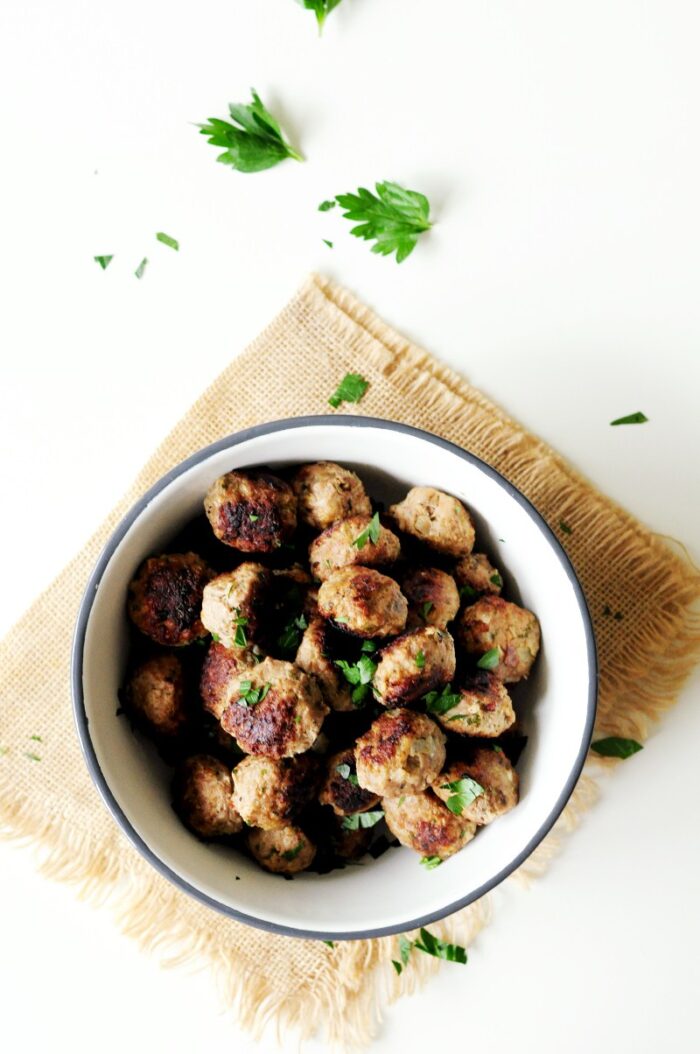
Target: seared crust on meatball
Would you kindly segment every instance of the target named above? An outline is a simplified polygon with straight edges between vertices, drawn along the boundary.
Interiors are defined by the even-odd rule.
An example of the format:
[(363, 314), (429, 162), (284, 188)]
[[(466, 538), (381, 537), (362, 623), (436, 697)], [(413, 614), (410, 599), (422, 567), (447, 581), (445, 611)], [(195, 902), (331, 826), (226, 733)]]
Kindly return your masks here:
[(353, 635), (365, 638), (394, 636), (405, 628), (407, 613), (407, 602), (395, 581), (370, 568), (351, 566), (338, 570), (321, 585), (318, 594), (318, 608), (321, 616), (335, 623), (339, 628)]
[(499, 595), (502, 588), (502, 579), (500, 574), (483, 553), (473, 553), (461, 558), (454, 567), (453, 574), (464, 595), (471, 599), (486, 594)]
[[(371, 809), (379, 800), (378, 796), (360, 786), (355, 771), (355, 753), (352, 747), (328, 757), (325, 778), (318, 798), (322, 805), (329, 805), (338, 816), (345, 816)], [(343, 775), (347, 767), (350, 771), (347, 776)]]
[(410, 569), (402, 579), (401, 588), (409, 603), (409, 626), (431, 625), (444, 630), (457, 615), (460, 604), (459, 594), (454, 578), (440, 569), (428, 567)]
[(375, 720), (367, 732), (357, 740), (355, 751), (356, 770), (360, 786), (382, 797), (397, 797), (405, 793), (412, 794), (423, 790), (432, 783), (444, 765), (445, 755), (445, 736), (436, 724), (427, 716), (405, 709), (388, 710)]
[(493, 671), (498, 678), (506, 683), (513, 683), (527, 677), (538, 653), (540, 645), (540, 628), (536, 616), (530, 611), (496, 596), (486, 596), (464, 609), (460, 617), (458, 627), (459, 640), (469, 654), (477, 657), (496, 647), (500, 652), (500, 661)]
[(207, 635), (200, 618), (203, 590), (213, 574), (201, 558), (193, 553), (169, 554), (146, 559), (129, 585), (128, 600), (128, 612), (131, 619), (140, 631), (159, 644), (169, 646), (184, 646)]
[(384, 799), (383, 804), (387, 826), (392, 833), (402, 844), (425, 856), (438, 856), (442, 861), (457, 852), (474, 837), (476, 825), (465, 817), (455, 816), (429, 789), (419, 793), (402, 795), (398, 798)]
[(447, 631), (428, 626), (404, 633), (381, 651), (373, 682), (374, 693), (385, 706), (406, 705), (432, 690), (449, 682), (455, 674), (456, 659), (453, 639)]
[(212, 641), (203, 662), (200, 681), (200, 692), (205, 708), (219, 720), (230, 701), (230, 695), (233, 683), (244, 671), (252, 669), (260, 660), (253, 651), (247, 648), (238, 648), (228, 649), (223, 644)]
[(447, 712), (436, 715), (437, 719), (444, 728), (451, 732), (472, 737), (494, 738), (499, 736), (514, 724), (516, 717), (510, 696), (504, 684), (493, 672), (477, 670), (464, 685), (456, 690), (459, 695), (459, 702)]
[(447, 785), (466, 778), (474, 780), (483, 790), (471, 803), (461, 809), (460, 817), (480, 825), (485, 825), (514, 808), (519, 799), (519, 776), (501, 748), (478, 748), (469, 762), (454, 762), (442, 772), (433, 786), (434, 793), (446, 803), (456, 792)]
[(216, 537), (225, 544), (244, 552), (272, 552), (288, 541), (296, 528), (296, 498), (292, 489), (286, 482), (269, 473), (249, 471), (232, 471), (217, 479), (208, 491), (204, 501), (205, 512)]
[(196, 755), (183, 762), (176, 773), (173, 785), (174, 807), (185, 825), (202, 838), (215, 838), (238, 833), (244, 825), (234, 805), (232, 795), (232, 783), (230, 771), (220, 760), (207, 755)]
[(204, 626), (228, 648), (234, 648), (237, 634), (244, 640), (254, 640), (258, 634), (266, 591), (271, 579), (269, 570), (261, 564), (248, 561), (241, 564), (233, 570), (219, 575), (212, 579), (204, 589), (201, 616)]
[(431, 487), (418, 486), (411, 489), (403, 501), (390, 507), (388, 511), (401, 531), (416, 538), (436, 550), (450, 556), (460, 557), (470, 553), (474, 544), (475, 534), (470, 515), (462, 503), (455, 498)]
[(295, 826), (287, 826), (273, 830), (250, 830), (247, 842), (251, 854), (262, 867), (270, 872), (282, 874), (296, 874), (310, 867), (317, 849), (300, 828)]
[[(267, 658), (232, 682), (228, 705), (220, 719), (224, 730), (235, 737), (242, 750), (246, 753), (275, 758), (289, 757), (309, 750), (313, 744), (329, 709), (325, 704), (316, 681), (290, 662)], [(257, 692), (259, 701), (247, 704), (243, 695), (251, 692)]]
[(371, 522), (371, 516), (352, 516), (329, 527), (312, 542), (309, 548), (309, 557), (311, 572), (316, 580), (325, 581), (339, 568), (352, 565), (379, 566), (390, 564), (396, 561), (400, 554), (400, 541), (388, 528), (380, 526), (377, 541), (368, 540), (361, 548), (354, 543)]
[(233, 801), (243, 820), (250, 826), (266, 830), (276, 829), (289, 825), (297, 814), (313, 797), (317, 785), (318, 765), (316, 759), (308, 755), (298, 757), (277, 759), (249, 756), (240, 761), (233, 771)]
[(184, 678), (181, 662), (175, 654), (162, 654), (151, 657), (136, 668), (126, 685), (125, 706), (134, 720), (155, 735), (170, 738), (180, 734), (187, 721)]
[(296, 654), (295, 663), (299, 668), (316, 677), (321, 687), (324, 698), (334, 711), (345, 712), (356, 710), (352, 700), (352, 689), (335, 664), (328, 656), (328, 625), (321, 617), (311, 617), (304, 632)]
[(298, 513), (300, 520), (315, 529), (324, 530), (336, 521), (359, 515), (371, 516), (371, 505), (360, 478), (352, 471), (332, 462), (323, 461), (303, 466), (295, 475), (292, 484), (298, 503)]

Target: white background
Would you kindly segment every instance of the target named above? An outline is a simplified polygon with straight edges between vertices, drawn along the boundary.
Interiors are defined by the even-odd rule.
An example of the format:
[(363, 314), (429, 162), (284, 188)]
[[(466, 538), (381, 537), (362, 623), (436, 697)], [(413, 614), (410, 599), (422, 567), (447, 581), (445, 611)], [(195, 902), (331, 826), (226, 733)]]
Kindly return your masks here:
[[(355, 291), (397, 327), (456, 367), (655, 530), (684, 538), (698, 556), (697, 401), (700, 381), (699, 10), (691, 0), (528, 0), (343, 0), (319, 41), (312, 16), (290, 0), (200, 0), (195, 4), (134, 0), (3, 0), (0, 10), (0, 114), (4, 149), (0, 201), (0, 442), (3, 494), (1, 628), (7, 627), (97, 525), (158, 441), (217, 372), (262, 328), (310, 269), (323, 270)], [(577, 1052), (678, 1050), (696, 1035), (698, 912), (697, 742), (700, 731), (697, 676), (642, 753), (618, 768), (595, 809), (547, 876), (528, 893), (509, 887), (496, 895), (496, 920), (475, 944), (467, 968), (448, 964), (426, 990), (389, 1010), (375, 1047), (381, 1051), (435, 1049), (458, 1040), (481, 1052)], [(4, 1050), (119, 1051), (125, 1047), (175, 1054), (208, 1049), (256, 1050), (221, 1008), (209, 977), (162, 971), (119, 934), (108, 917), (34, 875), (30, 853), (0, 846), (0, 1003)], [(337, 214), (316, 212), (320, 199), (388, 177), (428, 194), (438, 223), (404, 265), (372, 255)], [(223, 167), (192, 124), (224, 113), (228, 101), (244, 101), (253, 84), (309, 160), (242, 176)], [(640, 409), (651, 418), (643, 427), (610, 429), (611, 418)], [(179, 255), (154, 241), (157, 229), (180, 239)], [(104, 274), (91, 257), (110, 252), (115, 259)], [(141, 282), (132, 273), (143, 255), (151, 261)]]

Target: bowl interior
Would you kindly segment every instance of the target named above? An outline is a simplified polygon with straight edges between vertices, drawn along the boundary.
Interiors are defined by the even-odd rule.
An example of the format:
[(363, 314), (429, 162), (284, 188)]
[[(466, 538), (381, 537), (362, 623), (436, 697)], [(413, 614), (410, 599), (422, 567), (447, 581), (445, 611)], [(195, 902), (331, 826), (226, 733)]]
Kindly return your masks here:
[[(220, 443), (169, 479), (109, 546), (84, 611), (87, 615), (82, 666), (82, 707), (77, 699), (78, 727), (100, 789), (130, 837), (166, 873), (218, 907), (262, 925), (318, 936), (353, 936), (398, 931), (439, 916), (480, 895), (507, 874), (538, 842), (566, 802), (585, 755), (593, 720), (595, 661), (587, 612), (569, 565), (555, 540), (526, 502), (485, 466), (418, 432), (355, 417), (326, 423), (287, 422), (264, 431)], [(431, 872), (421, 867), (415, 854), (403, 848), (326, 875), (303, 873), (290, 882), (268, 874), (231, 849), (202, 844), (187, 832), (172, 811), (169, 789), (170, 771), (147, 744), (117, 717), (117, 691), (124, 675), (128, 642), (125, 608), (126, 585), (143, 559), (163, 547), (201, 508), (203, 495), (213, 480), (233, 467), (275, 465), (330, 459), (355, 468), (374, 497), (385, 501), (400, 498), (411, 485), (430, 484), (465, 501), (476, 519), (478, 547), (487, 551), (504, 574), (505, 594), (535, 611), (541, 623), (543, 647), (530, 679), (514, 694), (528, 743), (520, 760), (521, 800), (516, 809), (481, 831), (465, 849)]]

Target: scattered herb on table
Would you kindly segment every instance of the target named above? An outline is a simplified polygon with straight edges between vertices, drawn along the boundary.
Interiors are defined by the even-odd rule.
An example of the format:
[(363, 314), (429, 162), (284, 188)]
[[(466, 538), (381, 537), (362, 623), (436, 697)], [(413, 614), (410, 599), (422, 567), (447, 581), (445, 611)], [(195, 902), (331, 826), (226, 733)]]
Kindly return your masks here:
[(251, 680), (241, 680), (239, 687), (240, 694), (238, 701), (239, 705), (250, 707), (258, 704), (264, 700), (268, 693), (271, 687), (271, 683), (267, 683), (260, 688), (253, 688)]
[(40, 742), (44, 742), (41, 736), (37, 734), (32, 734), (29, 738), (34, 741)]
[(645, 423), (649, 420), (643, 412), (639, 411), (616, 419), (610, 422), (611, 426), (625, 425), (630, 424), (638, 424)]
[(408, 963), (413, 946), (413, 942), (406, 938), (404, 934), (399, 937), (399, 947), (400, 961), (392, 960), (392, 963), (398, 975), (400, 975), (403, 969)]
[(361, 706), (370, 690), (372, 679), (377, 668), (377, 664), (367, 654), (363, 654), (356, 663), (350, 663), (345, 660), (335, 660), (335, 664), (342, 672), (347, 682), (355, 687), (351, 695), (352, 701), (357, 707)]
[(319, 34), (322, 32), (325, 21), (328, 15), (337, 7), (341, 0), (296, 0), (307, 10), (314, 11), (319, 29)]
[(328, 946), (334, 949), (335, 945), (333, 940), (323, 940), (323, 943)]
[(179, 242), (175, 239), (163, 232), (157, 232), (156, 237), (158, 241), (176, 251), (179, 251)]
[(498, 666), (500, 659), (500, 648), (496, 647), (489, 650), (483, 654), (477, 663), (478, 668), (486, 670), (493, 670)]
[(383, 819), (384, 815), (383, 810), (370, 811), (357, 813), (344, 817), (342, 823), (343, 829), (348, 830), (368, 829), (374, 826)]
[(37, 762), (41, 762), (41, 757), (33, 753), (29, 752), (25, 752), (25, 757), (33, 761)]
[(434, 690), (423, 696), (426, 706), (427, 712), (439, 715), (444, 714), (455, 707), (459, 703), (461, 696), (459, 692), (452, 692), (451, 688), (451, 684), (446, 684), (440, 692)]
[(416, 654), (415, 659), (415, 664), (418, 669), (423, 669), (425, 666), (425, 653), (421, 650)]
[(400, 263), (408, 257), (415, 247), (420, 235), (431, 228), (429, 201), (424, 195), (404, 188), (396, 183), (386, 181), (375, 183), (376, 194), (361, 186), (356, 193), (337, 194), (335, 199), (344, 211), (343, 218), (360, 222), (352, 229), (350, 234), (368, 241), (373, 240), (372, 252), (384, 255), (396, 254), (396, 262)]
[(561, 520), (559, 522), (559, 527), (562, 532), (568, 535), (572, 534), (572, 529), (565, 521)]
[(467, 964), (467, 955), (464, 947), (441, 941), (424, 928), (420, 928), (420, 938), (414, 941), (414, 948), (430, 955), (444, 960), (463, 964)]
[(592, 743), (591, 749), (601, 756), (614, 758), (625, 759), (642, 750), (644, 746), (635, 740), (629, 738), (610, 736)]
[(106, 270), (113, 258), (113, 255), (103, 255), (99, 256), (94, 256), (94, 260), (98, 263), (102, 270)]
[(360, 374), (353, 373), (349, 373), (344, 376), (333, 395), (327, 400), (333, 408), (338, 408), (342, 402), (359, 403), (369, 386), (369, 382), (364, 379)]
[(326, 212), (336, 207), (336, 200), (325, 200), (318, 205), (318, 211), (322, 212)]
[(379, 538), (381, 527), (378, 513), (375, 513), (366, 528), (354, 539), (352, 543), (358, 550), (362, 550), (368, 542), (376, 544)]
[(148, 262), (148, 258), (143, 258), (136, 269), (134, 273), (138, 280), (143, 277)]
[(251, 104), (229, 104), (229, 113), (234, 123), (216, 118), (209, 118), (208, 123), (198, 126), (201, 134), (207, 136), (210, 144), (224, 149), (216, 160), (244, 173), (258, 172), (274, 166), (287, 158), (302, 161), (303, 157), (284, 139), (279, 124), (262, 102), (255, 90), (251, 88), (252, 100)]
[(322, 239), (323, 243), (330, 249), (334, 249), (334, 245), (333, 242), (326, 239)]
[(463, 811), (478, 797), (484, 794), (484, 788), (476, 781), (469, 777), (465, 777), (445, 784), (441, 788), (451, 791), (450, 797), (445, 801), (448, 808), (454, 815), (462, 815)]
[(442, 862), (441, 858), (436, 855), (426, 855), (421, 858), (419, 862), (427, 870), (431, 870), (439, 866)]

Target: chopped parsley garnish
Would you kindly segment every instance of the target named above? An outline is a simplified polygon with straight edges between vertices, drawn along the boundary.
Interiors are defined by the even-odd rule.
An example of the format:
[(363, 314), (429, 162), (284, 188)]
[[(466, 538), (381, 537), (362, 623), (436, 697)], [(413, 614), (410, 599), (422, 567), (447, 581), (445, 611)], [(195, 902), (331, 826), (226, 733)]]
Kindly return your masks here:
[(323, 243), (330, 249), (334, 249), (334, 245), (333, 242), (326, 239), (322, 239)]
[(104, 255), (100, 256), (96, 256), (93, 258), (99, 265), (101, 269), (106, 270), (113, 258), (113, 255)]
[(559, 522), (559, 527), (562, 532), (568, 535), (572, 534), (572, 529), (565, 521), (561, 520)]
[(616, 419), (610, 422), (612, 426), (632, 424), (638, 424), (645, 423), (649, 420), (643, 412), (639, 411)]
[(421, 858), (419, 862), (427, 870), (431, 870), (439, 866), (442, 862), (441, 858), (436, 855), (426, 855)]
[(288, 861), (291, 861), (295, 859), (303, 848), (305, 844), (304, 841), (300, 841), (294, 848), (285, 851), (281, 854), (284, 859)]
[(353, 373), (349, 373), (345, 375), (333, 394), (328, 401), (333, 408), (338, 408), (342, 402), (358, 403), (361, 400), (369, 386), (369, 382), (364, 379), (360, 374)]
[(420, 617), (424, 620), (422, 621), (427, 621), (427, 618), (434, 605), (432, 601), (427, 601), (421, 604), (420, 611)]
[(318, 205), (318, 211), (322, 212), (326, 212), (336, 207), (336, 203), (335, 200), (325, 200)]
[(158, 241), (171, 248), (176, 251), (179, 251), (179, 242), (175, 239), (163, 232), (157, 232), (156, 237)]
[(29, 737), (32, 741), (43, 742), (42, 738), (40, 735), (34, 734)]
[(244, 173), (258, 172), (274, 166), (287, 158), (303, 161), (302, 156), (285, 141), (278, 123), (262, 102), (255, 90), (251, 88), (252, 100), (251, 104), (229, 104), (229, 113), (233, 123), (215, 118), (210, 118), (207, 123), (199, 126), (201, 134), (207, 136), (210, 144), (224, 149), (216, 160)]
[(477, 667), (484, 670), (493, 670), (499, 665), (501, 652), (499, 646), (486, 651), (477, 662)]
[(218, 634), (214, 633), (211, 634), (212, 640), (216, 643), (220, 643), (220, 638)]
[(371, 654), (377, 651), (377, 645), (374, 641), (370, 640), (364, 640), (361, 646), (361, 652)]
[(308, 624), (307, 619), (303, 613), (300, 615), (292, 618), (284, 627), (277, 639), (277, 643), (280, 648), (285, 651), (293, 651), (298, 647), (303, 631), (307, 628)]
[(334, 949), (335, 945), (333, 940), (323, 940), (323, 943), (328, 946)]
[(376, 544), (379, 538), (381, 527), (378, 513), (375, 513), (366, 528), (354, 539), (352, 543), (358, 550), (362, 550), (368, 542)]
[(304, 8), (314, 12), (316, 17), (319, 33), (322, 31), (326, 17), (337, 7), (341, 0), (297, 0)]
[(358, 188), (357, 192), (336, 195), (336, 201), (346, 211), (342, 214), (346, 219), (360, 222), (350, 231), (354, 236), (367, 240), (375, 240), (371, 251), (385, 256), (396, 252), (397, 264), (407, 258), (414, 249), (420, 235), (431, 228), (429, 201), (424, 195), (404, 188), (393, 182), (386, 181), (375, 183), (376, 194), (365, 188)]
[(467, 954), (464, 947), (441, 941), (424, 928), (420, 928), (420, 938), (413, 942), (415, 948), (425, 953), (444, 960), (463, 964), (467, 964)]
[(374, 826), (383, 819), (384, 815), (383, 809), (365, 812), (357, 813), (344, 817), (342, 823), (343, 829), (348, 830), (368, 829)]
[(367, 654), (363, 654), (357, 662), (352, 664), (344, 660), (335, 660), (335, 665), (339, 667), (348, 683), (355, 686), (351, 696), (352, 701), (357, 707), (361, 706), (370, 690), (372, 679), (377, 668), (377, 664)]
[(250, 522), (256, 522), (260, 519), (259, 515), (258, 515), (251, 513), (250, 515), (249, 513), (249, 518)]
[(625, 759), (642, 750), (644, 746), (635, 740), (629, 738), (610, 736), (592, 743), (591, 749), (601, 756), (606, 757)]
[(138, 280), (142, 278), (149, 260), (147, 258), (143, 258), (134, 273)]
[(474, 599), (478, 595), (476, 590), (472, 586), (468, 584), (464, 584), (459, 588), (459, 592), (460, 598), (467, 599)]
[(351, 768), (349, 764), (342, 763), (336, 766), (336, 770), (342, 778), (349, 781), (353, 786), (359, 786), (359, 782), (356, 774), (352, 772)]
[(24, 756), (27, 758), (36, 762), (40, 762), (42, 758), (34, 753), (29, 752), (25, 752)]
[(400, 962), (392, 959), (392, 963), (398, 975), (400, 975), (404, 967), (408, 964), (411, 951), (413, 947), (413, 942), (406, 938), (404, 934), (399, 937), (399, 946)]
[(492, 576), (491, 574), (489, 581), (494, 585), (500, 588), (503, 584), (502, 578), (498, 572), (495, 572)]
[(442, 785), (442, 789), (446, 789), (452, 792), (446, 803), (447, 806), (454, 815), (461, 815), (463, 811), (478, 797), (484, 794), (484, 788), (476, 781), (469, 777), (463, 777), (461, 779)]
[(415, 659), (415, 664), (417, 668), (422, 669), (425, 667), (425, 653), (421, 650), (416, 654)]
[(255, 706), (264, 700), (272, 685), (268, 682), (260, 688), (253, 688), (251, 680), (241, 680), (239, 688), (240, 693), (238, 701), (239, 705), (249, 706)]
[(439, 715), (443, 714), (454, 708), (459, 703), (461, 696), (459, 692), (455, 693), (451, 691), (451, 684), (446, 684), (440, 692), (436, 690), (430, 692), (423, 696), (426, 706), (427, 712)]
[[(233, 624), (236, 628), (234, 638), (234, 646), (243, 648), (247, 646), (248, 642), (244, 626), (248, 625), (249, 619), (245, 616), (241, 615), (240, 608), (236, 606), (232, 609), (235, 615), (233, 620)], [(231, 590), (229, 590), (229, 599), (230, 595)], [(231, 589), (234, 588), (232, 584)]]

